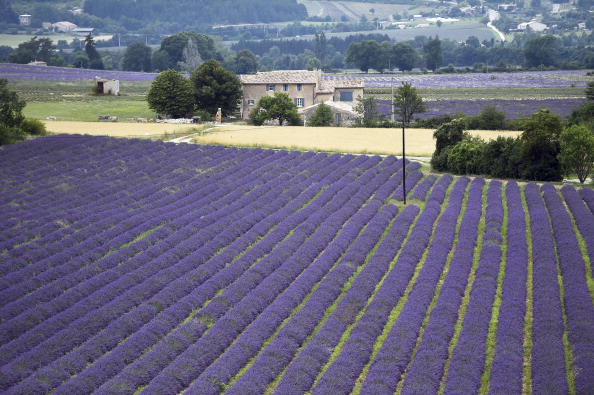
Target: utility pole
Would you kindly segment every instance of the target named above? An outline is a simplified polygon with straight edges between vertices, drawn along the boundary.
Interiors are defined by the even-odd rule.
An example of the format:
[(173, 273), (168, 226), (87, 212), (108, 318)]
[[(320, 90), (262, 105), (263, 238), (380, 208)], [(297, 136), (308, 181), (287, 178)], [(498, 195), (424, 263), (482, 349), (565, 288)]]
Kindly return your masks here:
[(391, 121), (392, 123), (395, 122), (395, 115), (394, 110), (395, 112), (394, 103), (394, 96), (393, 75), (391, 78)]

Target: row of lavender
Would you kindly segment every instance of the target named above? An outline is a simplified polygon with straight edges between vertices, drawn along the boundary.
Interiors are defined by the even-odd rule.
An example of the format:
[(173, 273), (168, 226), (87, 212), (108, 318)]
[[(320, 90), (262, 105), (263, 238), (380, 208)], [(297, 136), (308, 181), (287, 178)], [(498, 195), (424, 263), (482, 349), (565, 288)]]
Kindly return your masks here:
[[(579, 394), (593, 391), (594, 309), (587, 285), (587, 257), (594, 251), (594, 192), (564, 187), (560, 195), (553, 187), (528, 184), (523, 194), (517, 183), (422, 175), (416, 163), (407, 165), (407, 184), (410, 199), (421, 203), (401, 209), (386, 203), (401, 197), (402, 161), (391, 158), (192, 146), (77, 136), (54, 136), (5, 148), (0, 157), (6, 176), (0, 185), (1, 219), (0, 388), (7, 393), (133, 393), (139, 390), (163, 393), (304, 393), (391, 393), (478, 392), (485, 374), (492, 375), (487, 388), (494, 393), (520, 393), (526, 379), (524, 350), (528, 331), (532, 331), (529, 378), (535, 394), (553, 389), (567, 393), (571, 384)], [(494, 345), (488, 347), (487, 334), (496, 331)], [(492, 321), (493, 305), (499, 313), (498, 323)], [(532, 325), (525, 319), (527, 312), (535, 317)], [(534, 274), (528, 277), (530, 261)]]

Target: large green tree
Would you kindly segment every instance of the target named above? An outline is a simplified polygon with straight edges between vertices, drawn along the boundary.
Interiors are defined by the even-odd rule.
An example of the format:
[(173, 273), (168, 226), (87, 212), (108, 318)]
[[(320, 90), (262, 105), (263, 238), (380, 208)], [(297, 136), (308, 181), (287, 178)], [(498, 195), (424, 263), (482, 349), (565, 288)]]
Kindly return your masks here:
[(19, 20), (18, 15), (12, 10), (9, 0), (0, 0), (0, 22), (10, 24), (18, 24)]
[(25, 139), (25, 133), (21, 130), (20, 126), (24, 119), (22, 111), (26, 104), (25, 100), (21, 100), (16, 92), (9, 89), (8, 86), (8, 80), (0, 77), (0, 145), (13, 143)]
[(391, 67), (397, 67), (401, 71), (409, 71), (416, 67), (418, 63), (419, 59), (418, 53), (410, 44), (402, 42), (397, 42), (393, 47), (391, 52), (392, 54)]
[(359, 42), (352, 42), (347, 49), (347, 55), (345, 61), (346, 63), (351, 64), (358, 68), (363, 72), (367, 73), (369, 69), (374, 69), (381, 72), (383, 63), (381, 47), (376, 40), (363, 40)]
[(405, 149), (405, 125), (410, 123), (413, 120), (414, 114), (425, 112), (427, 108), (422, 99), (418, 94), (417, 90), (409, 82), (403, 82), (401, 86), (397, 88), (397, 91), (394, 96), (394, 111), (401, 122), (402, 126), (402, 145), (403, 167), (403, 201), (406, 205), (406, 179), (405, 164), (406, 160)]
[(167, 68), (181, 69), (182, 64), (188, 63), (188, 53), (193, 52), (194, 46), (201, 61), (211, 60), (209, 59), (221, 60), (222, 56), (216, 48), (215, 42), (213, 37), (208, 35), (198, 33), (194, 31), (184, 31), (167, 37), (161, 41), (160, 49), (154, 53), (164, 52), (168, 56), (162, 58), (168, 60)]
[(8, 127), (12, 127), (19, 126), (24, 119), (22, 112), (23, 108), (26, 106), (26, 102), (20, 99), (17, 92), (8, 89), (8, 80), (1, 77), (0, 82), (0, 123)]
[(122, 69), (125, 71), (146, 71), (144, 72), (152, 71), (152, 49), (147, 45), (141, 42), (134, 42), (127, 46), (122, 62)]
[(563, 128), (559, 116), (553, 113), (548, 109), (541, 109), (523, 123), (523, 132), (521, 136), (522, 142), (522, 155), (523, 171), (522, 177), (530, 180), (549, 181), (558, 181), (562, 180), (562, 171), (560, 163), (557, 157), (560, 151), (560, 146), (559, 139)]
[(558, 46), (559, 48), (558, 39), (554, 36), (549, 34), (547, 35), (534, 37), (526, 42), (524, 46), (524, 53), (525, 63), (527, 67), (532, 67), (536, 68), (541, 67), (555, 66), (557, 64), (559, 51)]
[(174, 118), (180, 118), (188, 116), (194, 108), (194, 100), (191, 82), (179, 72), (173, 69), (169, 69), (160, 73), (154, 80), (147, 95), (147, 100), (150, 108), (160, 114)]
[(375, 96), (368, 96), (362, 97), (360, 96), (356, 98), (357, 104), (353, 110), (359, 114), (359, 118), (355, 121), (357, 125), (368, 127), (373, 127), (377, 126), (379, 120), (383, 119), (383, 114), (379, 111), (377, 101)]
[(423, 46), (423, 50), (425, 57), (425, 62), (427, 68), (433, 71), (440, 67), (443, 62), (443, 53), (441, 40), (437, 37), (434, 39), (429, 39)]
[(561, 149), (558, 158), (566, 175), (570, 175), (572, 172), (576, 174), (580, 182), (583, 183), (591, 173), (594, 166), (594, 131), (583, 125), (573, 125), (563, 130), (560, 136)]
[(190, 80), (194, 90), (195, 103), (199, 110), (203, 110), (213, 114), (220, 108), (223, 114), (230, 114), (236, 111), (242, 94), (242, 89), (241, 82), (235, 74), (227, 70), (214, 59), (205, 62), (197, 69), (190, 73)]
[(15, 52), (9, 56), (9, 61), (12, 63), (26, 64), (35, 60), (40, 61), (50, 62), (55, 47), (53, 44), (52, 40), (46, 37), (39, 38), (35, 36), (28, 41), (19, 44)]
[(249, 117), (252, 122), (257, 125), (261, 125), (267, 121), (277, 121), (281, 126), (285, 123), (295, 126), (303, 124), (296, 105), (287, 93), (279, 92), (275, 92), (273, 96), (265, 96), (261, 98), (253, 109), (249, 112)]
[(259, 63), (258, 59), (254, 53), (248, 50), (240, 50), (235, 54), (234, 59), (234, 69), (237, 74), (251, 74), (257, 72), (259, 67)]
[(103, 70), (104, 66), (102, 58), (96, 48), (96, 44), (94, 38), (90, 32), (86, 37), (84, 42), (85, 44), (85, 51), (89, 59), (89, 67), (92, 69)]
[(323, 31), (318, 35), (316, 32), (314, 43), (314, 54), (324, 65), (327, 64), (328, 46), (326, 37)]

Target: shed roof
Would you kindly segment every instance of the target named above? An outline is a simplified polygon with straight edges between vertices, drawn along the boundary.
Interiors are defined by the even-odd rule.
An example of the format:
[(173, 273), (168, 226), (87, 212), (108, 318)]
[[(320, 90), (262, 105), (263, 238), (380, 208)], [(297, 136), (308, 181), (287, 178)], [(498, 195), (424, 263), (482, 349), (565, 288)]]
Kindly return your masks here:
[[(361, 115), (355, 111), (352, 105), (344, 102), (334, 101), (328, 101), (323, 103), (329, 106), (335, 110), (340, 111), (338, 112), (348, 113), (356, 117)], [(299, 109), (299, 112), (303, 113), (304, 112), (309, 112), (313, 109), (317, 108), (321, 103), (317, 103), (310, 106), (303, 108)]]

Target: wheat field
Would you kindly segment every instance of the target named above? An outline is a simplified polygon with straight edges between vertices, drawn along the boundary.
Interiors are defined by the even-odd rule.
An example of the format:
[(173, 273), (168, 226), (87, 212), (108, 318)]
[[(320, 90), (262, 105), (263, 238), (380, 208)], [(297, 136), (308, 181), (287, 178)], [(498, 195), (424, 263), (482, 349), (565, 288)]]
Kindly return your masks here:
[[(186, 124), (103, 122), (76, 122), (46, 121), (47, 130), (53, 133), (101, 135), (119, 137), (144, 137), (148, 138), (168, 134), (180, 135), (186, 133), (191, 137), (192, 142), (202, 144), (217, 144), (231, 146), (263, 147), (351, 153), (364, 153), (386, 155), (393, 154), (402, 155), (402, 129), (325, 127), (294, 127), (231, 125), (216, 126), (205, 131), (197, 130)], [(406, 155), (411, 156), (431, 156), (436, 147), (433, 137), (434, 129), (406, 129)], [(475, 131), (469, 132), (486, 140), (494, 139), (499, 136), (518, 136), (521, 132), (507, 131)]]

